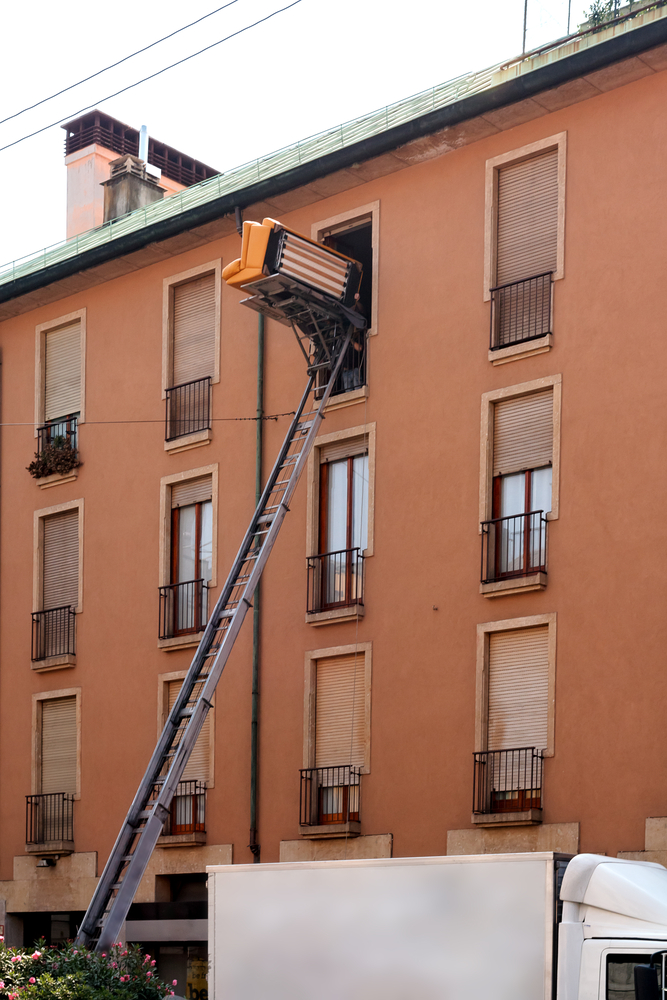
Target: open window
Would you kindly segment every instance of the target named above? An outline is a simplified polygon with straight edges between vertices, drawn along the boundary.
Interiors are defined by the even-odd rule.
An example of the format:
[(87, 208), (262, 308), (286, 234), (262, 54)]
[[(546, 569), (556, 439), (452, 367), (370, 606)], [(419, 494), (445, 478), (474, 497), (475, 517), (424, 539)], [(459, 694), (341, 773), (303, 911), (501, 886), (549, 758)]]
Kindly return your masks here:
[(212, 475), (182, 480), (171, 485), (170, 583), (160, 588), (160, 639), (191, 635), (201, 632), (205, 627), (208, 617), (208, 589), (212, 580), (213, 557), (213, 524)]
[(32, 649), (31, 656), (33, 668), (42, 670), (74, 665), (76, 649), (76, 614), (81, 608), (81, 550), (82, 500), (35, 512), (35, 569), (32, 622)]

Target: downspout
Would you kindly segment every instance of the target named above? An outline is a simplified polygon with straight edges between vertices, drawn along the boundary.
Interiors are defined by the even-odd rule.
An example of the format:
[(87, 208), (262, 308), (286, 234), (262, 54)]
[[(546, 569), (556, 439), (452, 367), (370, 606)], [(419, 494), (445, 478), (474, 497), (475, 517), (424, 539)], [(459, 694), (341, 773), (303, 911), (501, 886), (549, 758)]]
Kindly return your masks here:
[[(259, 701), (260, 629), (260, 583), (254, 592), (253, 607), (252, 697), (251, 720), (251, 792), (250, 815), (250, 840), (249, 847), (253, 855), (254, 864), (260, 862), (260, 845), (257, 841), (258, 768), (258, 723)], [(257, 400), (256, 441), (256, 506), (259, 502), (262, 489), (263, 412), (264, 408), (264, 315), (260, 314), (258, 318)]]

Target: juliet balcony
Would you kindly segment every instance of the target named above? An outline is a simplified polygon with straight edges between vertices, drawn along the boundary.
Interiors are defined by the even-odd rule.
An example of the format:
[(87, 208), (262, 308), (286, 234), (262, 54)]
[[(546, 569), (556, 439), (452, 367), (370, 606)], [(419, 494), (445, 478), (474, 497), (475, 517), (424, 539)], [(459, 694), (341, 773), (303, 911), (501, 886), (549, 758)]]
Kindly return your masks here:
[(548, 523), (545, 512), (540, 510), (490, 520), (482, 523), (481, 580), (482, 593), (508, 592), (514, 590), (545, 589), (547, 580), (547, 545)]
[(347, 765), (304, 769), (300, 770), (300, 834), (309, 838), (355, 836), (360, 832), (361, 769)]
[(493, 825), (532, 824), (541, 822), (543, 803), (543, 750), (533, 747), (478, 752), (474, 754), (474, 772), (472, 821), (478, 825)]
[(316, 615), (327, 614), (331, 617), (339, 617), (346, 614), (353, 617), (360, 613), (363, 614), (364, 596), (364, 557), (360, 548), (352, 548), (308, 557), (307, 615)]
[(524, 280), (491, 288), (491, 314), (490, 351), (492, 352), (548, 337), (552, 334), (552, 272), (547, 272)]
[(166, 446), (180, 438), (193, 435), (206, 435), (211, 429), (211, 378), (207, 377), (166, 389), (165, 438)]
[(74, 852), (73, 814), (74, 796), (68, 793), (49, 793), (26, 796), (26, 853), (34, 854), (53, 855), (70, 854)]

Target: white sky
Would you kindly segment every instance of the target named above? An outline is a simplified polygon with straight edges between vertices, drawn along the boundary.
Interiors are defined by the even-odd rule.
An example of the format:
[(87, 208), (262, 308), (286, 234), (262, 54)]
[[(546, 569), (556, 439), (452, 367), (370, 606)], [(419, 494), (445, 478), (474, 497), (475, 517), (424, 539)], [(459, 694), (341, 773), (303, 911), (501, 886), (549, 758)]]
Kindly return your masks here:
[[(292, 0), (238, 0), (233, 5), (144, 54), (0, 126), (0, 147), (59, 119), (77, 117), (80, 110), (94, 105), (135, 128), (145, 123), (154, 137), (222, 171), (452, 78), (515, 56), (521, 52), (524, 0), (411, 0), (403, 5), (380, 0), (308, 0), (150, 82), (105, 101), (107, 95), (285, 6)], [(163, 0), (160, 5), (119, 0), (36, 0), (32, 3), (8, 3), (3, 10), (3, 55), (0, 65), (0, 118), (5, 118), (220, 6), (226, 0), (191, 0), (186, 4)], [(0, 228), (0, 265), (65, 238), (64, 130), (55, 126), (0, 153), (0, 189), (4, 192)], [(528, 0), (527, 49), (566, 34), (569, 0)], [(584, 20), (590, 1), (571, 0), (571, 31)]]

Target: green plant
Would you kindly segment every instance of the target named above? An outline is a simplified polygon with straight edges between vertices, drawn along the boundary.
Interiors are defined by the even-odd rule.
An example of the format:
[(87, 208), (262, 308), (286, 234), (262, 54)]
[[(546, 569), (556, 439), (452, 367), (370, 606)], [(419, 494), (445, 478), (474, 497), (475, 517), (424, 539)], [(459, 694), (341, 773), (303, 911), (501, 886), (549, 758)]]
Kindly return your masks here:
[(55, 473), (66, 474), (81, 464), (78, 458), (78, 451), (73, 447), (67, 438), (59, 436), (54, 438), (48, 443), (43, 451), (35, 453), (35, 457), (27, 469), (34, 479), (38, 479)]
[(588, 11), (588, 17), (589, 23), (593, 26), (599, 26), (611, 20), (617, 15), (620, 5), (620, 0), (594, 0)]
[(160, 1000), (173, 994), (173, 989), (159, 980), (155, 972), (155, 960), (143, 954), (138, 946), (114, 944), (108, 953), (99, 954), (71, 943), (61, 946), (46, 947), (39, 941), (34, 951), (8, 948), (0, 943), (0, 998), (8, 1000)]

